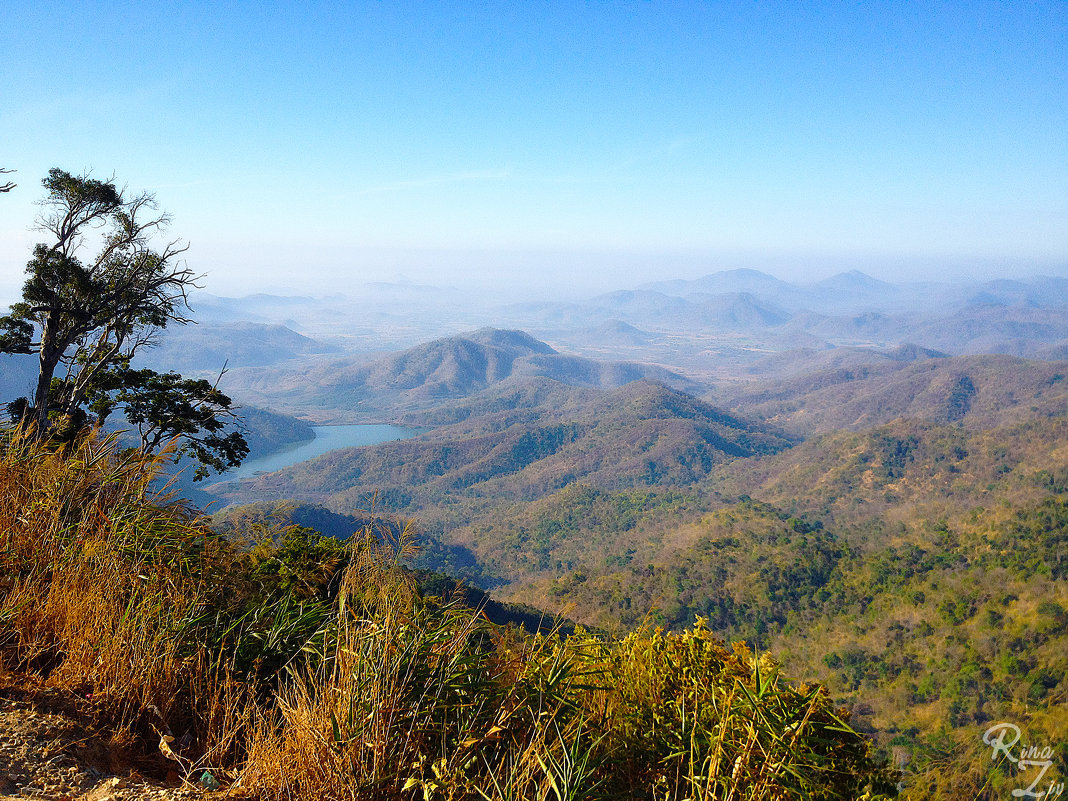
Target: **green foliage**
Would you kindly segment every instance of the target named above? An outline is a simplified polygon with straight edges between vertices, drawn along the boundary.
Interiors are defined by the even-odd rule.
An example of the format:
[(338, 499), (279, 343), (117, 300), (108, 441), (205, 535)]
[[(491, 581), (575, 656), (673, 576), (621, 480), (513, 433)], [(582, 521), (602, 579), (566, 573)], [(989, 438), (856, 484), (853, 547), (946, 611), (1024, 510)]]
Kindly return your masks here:
[(1025, 579), (1038, 574), (1057, 580), (1068, 577), (1068, 498), (1046, 498), (1041, 503), (1015, 512), (1012, 518), (996, 525), (986, 536), (991, 550), (979, 557), (984, 567), (1005, 566)]
[(595, 621), (601, 625), (619, 624), (631, 629), (649, 615), (655, 623), (677, 631), (698, 616), (708, 621), (714, 630), (728, 636), (764, 643), (769, 627), (779, 629), (811, 615), (828, 601), (824, 589), (844, 555), (834, 536), (814, 525), (769, 505), (748, 500), (710, 514), (700, 522), (698, 540), (665, 565), (630, 564), (626, 569), (579, 581), (573, 573), (552, 582), (553, 597), (562, 605), (575, 604), (587, 614), (597, 610)]
[[(207, 382), (184, 379), (176, 374), (130, 369), (130, 359), (170, 322), (186, 323), (187, 290), (196, 283), (194, 273), (177, 261), (185, 249), (173, 241), (155, 249), (154, 240), (170, 221), (166, 215), (153, 216), (155, 198), (147, 192), (131, 197), (111, 183), (52, 169), (43, 183), (46, 193), (37, 227), (51, 236), (51, 241), (35, 245), (20, 299), (0, 321), (0, 352), (39, 355), (39, 373), (33, 398), (22, 398), (7, 407), (17, 422), (31, 426), (35, 436), (68, 443), (89, 423), (92, 412), (101, 424), (116, 405), (121, 405), (142, 436), (143, 447), (153, 450), (172, 437), (181, 438), (181, 448), (206, 468), (222, 469), (239, 464), (248, 448), (239, 430), (222, 431), (234, 418), (228, 398)], [(103, 227), (98, 252), (86, 261), (82, 256), (91, 232)]]
[(966, 375), (960, 378), (951, 391), (947, 400), (947, 410), (944, 418), (950, 422), (956, 422), (964, 418), (971, 408), (972, 400), (977, 393), (975, 385), (971, 378)]
[(211, 469), (221, 473), (228, 468), (238, 466), (250, 450), (241, 431), (232, 429), (232, 423), (236, 419), (231, 400), (212, 383), (202, 379), (187, 379), (173, 372), (161, 374), (149, 369), (134, 370), (124, 366), (113, 373), (113, 383), (102, 388), (113, 393), (98, 393), (100, 405), (120, 405), (127, 421), (138, 429), (143, 448), (153, 451), (172, 438), (179, 439), (178, 455), (189, 454), (198, 464), (193, 480), (206, 477)]
[(253, 547), (249, 553), (253, 578), (265, 585), (270, 595), (292, 596), (304, 600), (331, 600), (338, 592), (341, 575), (349, 562), (349, 554), (343, 543), (333, 537), (325, 536), (315, 530), (295, 525), (285, 527), (280, 543), (273, 545), (264, 543)]
[(730, 652), (708, 630), (700, 617), (695, 626), (672, 637), (657, 631), (652, 636), (628, 635), (610, 658), (610, 672), (617, 678), (619, 720), (610, 731), (615, 747), (639, 764), (657, 765), (657, 772), (641, 777), (645, 785), (670, 798), (681, 796), (702, 799), (782, 793), (786, 797), (825, 798), (858, 798), (866, 792), (894, 795), (894, 776), (889, 770), (874, 770), (867, 744), (861, 737), (842, 739), (842, 733), (851, 732), (842, 712), (835, 712), (824, 689), (784, 685), (777, 664), (767, 653), (755, 659), (743, 643)]

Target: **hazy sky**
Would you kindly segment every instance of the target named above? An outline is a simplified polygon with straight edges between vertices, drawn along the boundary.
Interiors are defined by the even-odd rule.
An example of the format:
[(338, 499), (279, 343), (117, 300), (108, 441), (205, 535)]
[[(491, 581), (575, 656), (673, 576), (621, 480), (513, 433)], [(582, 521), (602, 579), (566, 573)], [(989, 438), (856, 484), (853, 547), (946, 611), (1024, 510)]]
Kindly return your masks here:
[(209, 292), (345, 290), (398, 275), (433, 283), (560, 281), (573, 288), (622, 288), (648, 279), (696, 276), (719, 269), (756, 266), (786, 279), (819, 278), (853, 266), (888, 279), (957, 275), (1068, 274), (1068, 2), (784, 2), (755, 3), (397, 2), (336, 3), (8, 2), (0, 7), (0, 165), (17, 169), (18, 188), (0, 199), (0, 296), (17, 287), (34, 235), (29, 229), (46, 169), (87, 170), (153, 192), (174, 218), (173, 233), (190, 241), (189, 264), (208, 275)]

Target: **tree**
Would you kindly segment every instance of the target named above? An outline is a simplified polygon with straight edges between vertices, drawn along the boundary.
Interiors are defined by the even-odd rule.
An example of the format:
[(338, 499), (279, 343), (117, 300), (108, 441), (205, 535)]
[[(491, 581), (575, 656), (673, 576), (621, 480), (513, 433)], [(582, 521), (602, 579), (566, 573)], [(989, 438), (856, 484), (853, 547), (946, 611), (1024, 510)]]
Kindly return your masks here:
[[(177, 374), (131, 369), (131, 358), (170, 323), (189, 323), (187, 291), (196, 286), (197, 276), (179, 259), (187, 248), (175, 239), (156, 247), (155, 241), (171, 222), (167, 214), (157, 214), (154, 197), (148, 193), (130, 195), (113, 183), (52, 169), (42, 183), (47, 191), (36, 226), (51, 239), (35, 246), (21, 300), (0, 321), (0, 353), (38, 354), (39, 368), (34, 397), (17, 401), (8, 409), (39, 438), (65, 439), (88, 424), (90, 411), (101, 424), (118, 405), (140, 432), (143, 446), (151, 450), (175, 436), (181, 438), (181, 451), (216, 469), (238, 465), (248, 451), (240, 431), (223, 432), (228, 422), (237, 422), (229, 398), (208, 382), (187, 381)], [(95, 243), (96, 255), (84, 261), (79, 254)]]
[(182, 441), (180, 451), (192, 457), (199, 463), (194, 473), (194, 480), (206, 477), (211, 469), (221, 472), (238, 465), (248, 453), (248, 446), (240, 431), (228, 430), (228, 424), (236, 420), (231, 399), (208, 380), (185, 378), (175, 372), (158, 373), (149, 369), (132, 369), (125, 363), (108, 371), (106, 380), (95, 389), (87, 405), (101, 423), (116, 406), (121, 407), (128, 422), (137, 428), (143, 449), (152, 452), (176, 436)]
[[(8, 182), (0, 184), (0, 193), (5, 193), (11, 191), (16, 185), (15, 183), (8, 181)], [(0, 168), (0, 175), (7, 174), (14, 172), (14, 170)]]

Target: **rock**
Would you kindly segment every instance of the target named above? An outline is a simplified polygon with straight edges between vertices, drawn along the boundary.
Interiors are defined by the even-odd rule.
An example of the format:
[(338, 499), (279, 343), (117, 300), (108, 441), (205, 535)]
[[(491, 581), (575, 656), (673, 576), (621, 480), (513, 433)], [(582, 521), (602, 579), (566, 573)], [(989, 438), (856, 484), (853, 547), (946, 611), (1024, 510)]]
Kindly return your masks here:
[(78, 798), (78, 801), (111, 801), (116, 798), (116, 792), (126, 786), (126, 781), (117, 777), (112, 777), (102, 782), (92, 789)]

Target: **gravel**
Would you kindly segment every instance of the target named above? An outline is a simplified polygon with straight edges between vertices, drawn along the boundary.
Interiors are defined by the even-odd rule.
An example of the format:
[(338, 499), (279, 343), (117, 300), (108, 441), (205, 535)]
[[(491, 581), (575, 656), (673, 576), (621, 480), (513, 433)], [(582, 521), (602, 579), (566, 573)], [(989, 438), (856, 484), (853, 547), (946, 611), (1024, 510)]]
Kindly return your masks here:
[(48, 692), (28, 694), (21, 698), (15, 693), (0, 691), (0, 801), (24, 801), (29, 798), (44, 801), (124, 801), (136, 799), (158, 799), (162, 801), (178, 801), (182, 799), (207, 799), (223, 793), (207, 793), (197, 786), (181, 781), (175, 772), (168, 776), (169, 781), (161, 781), (140, 775), (129, 769), (122, 775), (113, 768), (108, 770), (108, 746), (63, 708), (63, 703), (50, 704)]

